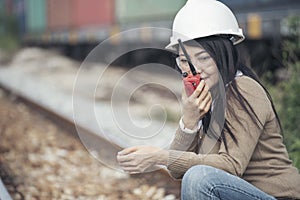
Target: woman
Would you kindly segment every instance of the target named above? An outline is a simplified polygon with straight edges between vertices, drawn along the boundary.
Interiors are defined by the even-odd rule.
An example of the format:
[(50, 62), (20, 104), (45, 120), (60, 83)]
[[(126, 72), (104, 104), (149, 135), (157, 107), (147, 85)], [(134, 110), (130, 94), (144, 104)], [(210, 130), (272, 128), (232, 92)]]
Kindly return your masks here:
[(122, 169), (129, 173), (142, 173), (158, 165), (165, 165), (173, 177), (182, 179), (182, 186), (181, 195), (182, 199), (244, 199), (300, 199), (300, 176), (297, 169), (293, 167), (282, 139), (280, 123), (270, 96), (252, 71), (240, 61), (238, 53), (234, 45), (242, 41), (244, 37), (232, 12), (223, 4), (214, 0), (189, 0), (176, 16), (173, 25), (173, 34), (169, 48), (177, 49), (178, 53), (177, 63), (180, 70), (185, 76), (192, 73), (191, 66), (195, 67), (196, 73), (201, 75), (201, 81), (194, 91), (189, 97), (184, 90), (182, 95), (183, 107), (183, 114), (173, 141), (169, 150), (165, 150), (149, 146), (138, 146), (125, 149), (118, 154), (117, 158)]

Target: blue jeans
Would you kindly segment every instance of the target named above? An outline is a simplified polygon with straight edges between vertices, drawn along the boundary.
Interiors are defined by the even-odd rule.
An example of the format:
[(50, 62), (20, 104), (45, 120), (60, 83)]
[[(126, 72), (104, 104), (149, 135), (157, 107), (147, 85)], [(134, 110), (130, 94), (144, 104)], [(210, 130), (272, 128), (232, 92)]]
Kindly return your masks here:
[(199, 165), (190, 168), (185, 174), (182, 180), (181, 193), (181, 199), (184, 200), (277, 200), (271, 196), (260, 190), (246, 181), (236, 176), (230, 174), (222, 170), (217, 169), (213, 167), (203, 165)]

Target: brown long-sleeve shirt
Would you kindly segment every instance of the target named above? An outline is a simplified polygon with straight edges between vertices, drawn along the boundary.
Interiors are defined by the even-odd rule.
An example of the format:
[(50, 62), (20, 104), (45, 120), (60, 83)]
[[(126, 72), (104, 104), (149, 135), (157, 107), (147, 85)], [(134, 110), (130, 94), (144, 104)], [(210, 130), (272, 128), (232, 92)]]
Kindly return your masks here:
[(227, 90), (227, 104), (230, 104), (237, 116), (238, 120), (228, 112), (227, 108), (225, 112), (225, 117), (230, 123), (234, 127), (233, 131), (238, 143), (236, 144), (230, 136), (226, 136), (228, 148), (226, 152), (224, 142), (219, 142), (207, 136), (202, 137), (202, 129), (199, 133), (191, 134), (185, 133), (179, 128), (171, 145), (169, 152), (168, 168), (172, 176), (176, 178), (181, 178), (186, 171), (191, 167), (195, 165), (209, 165), (221, 169), (244, 179), (265, 192), (275, 197), (287, 197), (300, 199), (300, 176), (297, 168), (293, 167), (282, 138), (280, 127), (267, 95), (261, 86), (254, 80), (246, 76), (243, 76), (234, 78), (242, 95), (246, 98), (260, 122), (252, 120), (245, 110), (240, 105), (235, 98), (230, 98), (230, 89)]

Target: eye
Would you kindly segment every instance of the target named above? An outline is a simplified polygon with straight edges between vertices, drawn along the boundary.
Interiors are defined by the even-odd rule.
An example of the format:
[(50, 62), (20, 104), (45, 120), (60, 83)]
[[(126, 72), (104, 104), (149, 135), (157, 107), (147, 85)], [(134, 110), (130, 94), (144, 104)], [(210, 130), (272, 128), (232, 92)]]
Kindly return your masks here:
[(180, 58), (180, 62), (183, 63), (187, 63), (188, 62), (187, 59), (183, 58)]
[(211, 57), (208, 55), (204, 56), (201, 56), (197, 59), (201, 62), (203, 62), (209, 60)]
[(177, 65), (179, 66), (183, 66), (187, 64), (188, 62), (186, 58), (182, 57), (177, 57), (176, 60)]

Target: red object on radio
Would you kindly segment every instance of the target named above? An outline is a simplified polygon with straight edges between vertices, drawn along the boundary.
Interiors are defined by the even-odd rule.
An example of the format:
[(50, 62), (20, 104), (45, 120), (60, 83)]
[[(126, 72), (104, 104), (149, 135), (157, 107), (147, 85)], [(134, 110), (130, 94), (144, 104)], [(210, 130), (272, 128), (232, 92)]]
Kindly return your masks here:
[(183, 78), (183, 80), (187, 96), (190, 96), (195, 90), (199, 84), (201, 79), (200, 74), (196, 74), (195, 76), (191, 74), (187, 75), (189, 76)]

